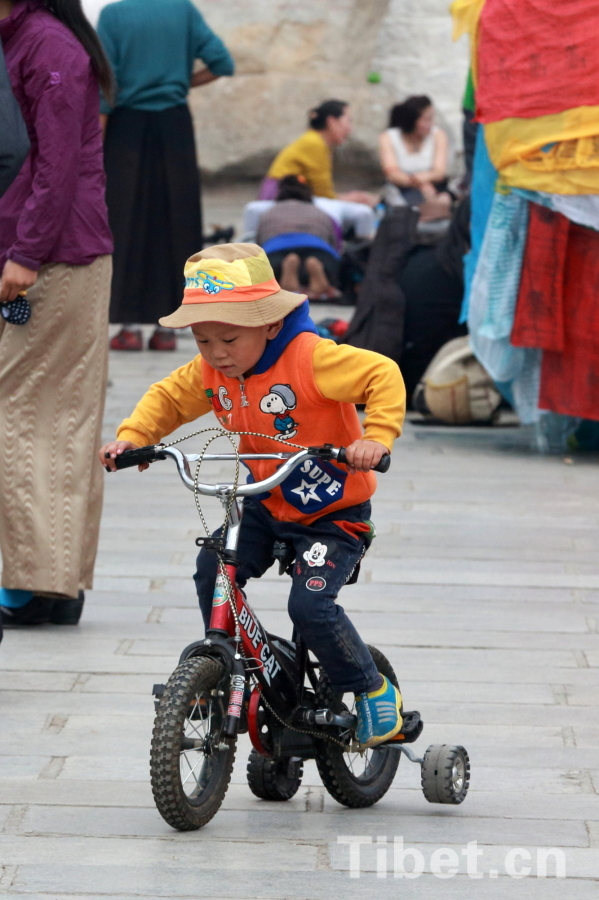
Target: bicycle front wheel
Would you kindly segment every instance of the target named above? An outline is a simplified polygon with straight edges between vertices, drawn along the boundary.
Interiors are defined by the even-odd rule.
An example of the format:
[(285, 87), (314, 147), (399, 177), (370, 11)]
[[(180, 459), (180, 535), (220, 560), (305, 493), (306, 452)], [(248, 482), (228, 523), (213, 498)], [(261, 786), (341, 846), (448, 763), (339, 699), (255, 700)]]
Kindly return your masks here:
[(227, 711), (227, 692), (219, 697), (217, 687), (223, 676), (223, 667), (216, 660), (206, 657), (196, 657), (186, 661), (177, 667), (169, 679), (159, 703), (153, 731), (150, 762), (151, 782), (154, 799), (158, 810), (167, 823), (177, 830), (185, 831), (199, 829), (209, 822), (220, 808), (230, 781), (235, 755), (235, 740), (225, 739), (222, 733)]

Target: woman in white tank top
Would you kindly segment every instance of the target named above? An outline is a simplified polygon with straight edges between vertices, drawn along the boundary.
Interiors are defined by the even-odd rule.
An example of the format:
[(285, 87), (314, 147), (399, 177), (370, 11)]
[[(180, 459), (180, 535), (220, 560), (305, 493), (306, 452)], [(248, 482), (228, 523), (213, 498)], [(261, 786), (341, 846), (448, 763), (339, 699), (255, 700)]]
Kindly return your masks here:
[(380, 161), (388, 183), (386, 197), (391, 203), (421, 206), (421, 219), (444, 218), (450, 214), (451, 197), (447, 190), (448, 143), (446, 133), (433, 125), (434, 113), (431, 100), (426, 96), (413, 96), (392, 108), (390, 116), (390, 126), (379, 138)]

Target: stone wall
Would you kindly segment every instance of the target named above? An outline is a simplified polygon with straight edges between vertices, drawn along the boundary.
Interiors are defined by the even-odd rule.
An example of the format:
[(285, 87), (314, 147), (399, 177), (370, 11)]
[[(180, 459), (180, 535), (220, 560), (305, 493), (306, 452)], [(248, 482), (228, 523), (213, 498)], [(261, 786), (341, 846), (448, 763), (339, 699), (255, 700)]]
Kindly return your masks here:
[[(208, 173), (231, 173), (260, 177), (278, 149), (301, 133), (305, 126), (307, 110), (324, 99), (336, 97), (350, 101), (354, 111), (355, 129), (353, 140), (340, 154), (342, 162), (376, 170), (376, 137), (386, 124), (388, 106), (411, 93), (430, 93), (438, 110), (440, 123), (448, 130), (455, 146), (460, 146), (461, 102), (467, 71), (467, 43), (452, 44), (448, 0), (301, 0), (221, 0), (217, 3), (195, 0), (211, 27), (224, 39), (237, 61), (237, 76), (191, 92), (190, 101), (195, 118), (201, 166)], [(381, 84), (369, 84), (366, 76), (373, 70), (381, 74)]]
[[(389, 106), (411, 93), (428, 93), (434, 99), (441, 122), (458, 148), (461, 142), (461, 101), (467, 70), (467, 42), (452, 43), (448, 0), (217, 0), (194, 0), (212, 28), (223, 37), (236, 59), (237, 76), (191, 92), (190, 101), (194, 113), (202, 168), (208, 173), (231, 172), (260, 178), (276, 152), (305, 128), (308, 109), (331, 96), (349, 100), (353, 106), (356, 125), (353, 141), (337, 155), (343, 161), (376, 171), (376, 137), (385, 126)], [(112, 0), (82, 0), (89, 18), (95, 23), (101, 7)], [(366, 77), (371, 70), (381, 74), (381, 84), (369, 84)]]

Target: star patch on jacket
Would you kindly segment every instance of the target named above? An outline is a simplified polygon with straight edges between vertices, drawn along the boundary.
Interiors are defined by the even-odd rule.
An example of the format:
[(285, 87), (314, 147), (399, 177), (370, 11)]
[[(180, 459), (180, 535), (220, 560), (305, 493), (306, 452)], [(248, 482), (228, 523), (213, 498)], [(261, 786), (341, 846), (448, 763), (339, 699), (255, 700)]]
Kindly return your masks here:
[(347, 473), (328, 462), (322, 461), (306, 460), (303, 464), (291, 473), (281, 485), (281, 490), (286, 501), (295, 508), (307, 514), (311, 514), (324, 509), (342, 498), (347, 477)]

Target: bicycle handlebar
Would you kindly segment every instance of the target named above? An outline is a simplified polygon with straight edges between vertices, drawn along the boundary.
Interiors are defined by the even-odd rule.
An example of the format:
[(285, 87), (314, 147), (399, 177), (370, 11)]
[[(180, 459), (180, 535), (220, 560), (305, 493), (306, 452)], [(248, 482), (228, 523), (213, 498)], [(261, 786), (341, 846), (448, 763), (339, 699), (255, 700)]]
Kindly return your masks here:
[(161, 452), (162, 448), (158, 445), (149, 445), (143, 447), (125, 451), (121, 456), (117, 455), (114, 461), (117, 469), (123, 469), (147, 463), (151, 463), (157, 460), (167, 458), (165, 454)]
[[(271, 459), (283, 461), (283, 465), (268, 478), (256, 483), (239, 485), (236, 490), (238, 496), (249, 496), (259, 494), (270, 490), (280, 484), (292, 470), (308, 458), (334, 460), (343, 464), (347, 464), (345, 448), (335, 448), (329, 445), (321, 447), (311, 447), (293, 454), (285, 453), (259, 454), (239, 454), (239, 460)], [(189, 463), (199, 460), (200, 456), (196, 454), (185, 455), (175, 447), (165, 447), (161, 445), (148, 446), (125, 451), (114, 460), (117, 469), (123, 469), (172, 457), (175, 460), (181, 479), (189, 489), (198, 491), (203, 494), (214, 496), (221, 494), (232, 486), (228, 485), (211, 485), (196, 483), (191, 474)], [(236, 454), (204, 454), (202, 460), (210, 461), (236, 460)], [(390, 454), (385, 454), (374, 470), (384, 473), (390, 468)]]
[[(391, 457), (388, 453), (383, 456), (378, 464), (372, 470), (381, 473), (386, 473), (389, 469), (391, 461)], [(347, 465), (346, 452), (346, 448), (342, 447), (338, 449), (338, 454), (336, 458), (338, 462)]]

